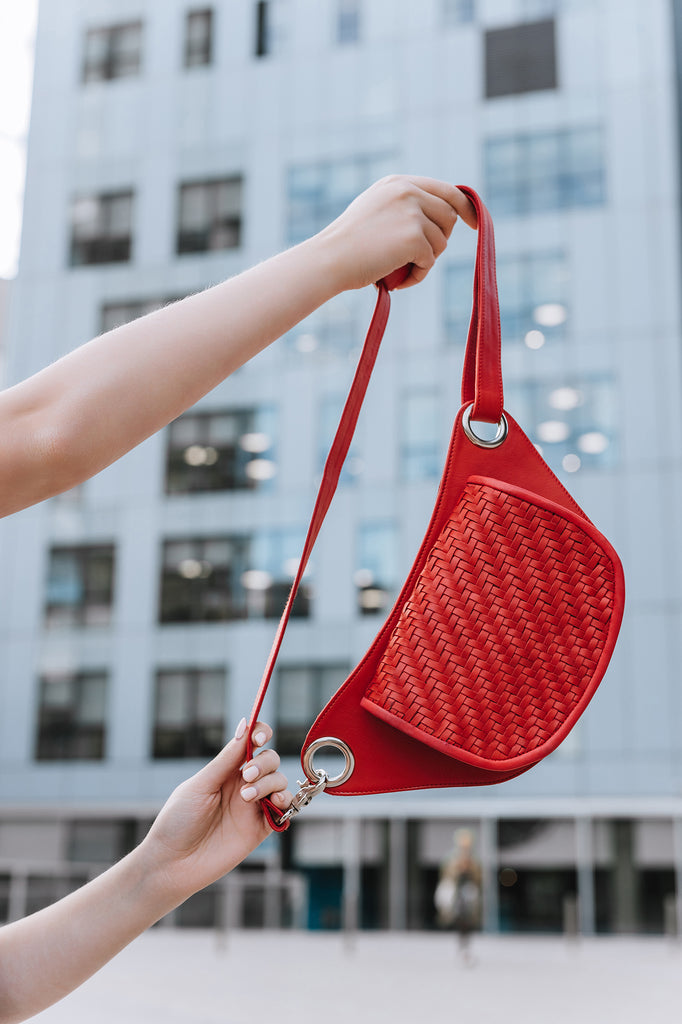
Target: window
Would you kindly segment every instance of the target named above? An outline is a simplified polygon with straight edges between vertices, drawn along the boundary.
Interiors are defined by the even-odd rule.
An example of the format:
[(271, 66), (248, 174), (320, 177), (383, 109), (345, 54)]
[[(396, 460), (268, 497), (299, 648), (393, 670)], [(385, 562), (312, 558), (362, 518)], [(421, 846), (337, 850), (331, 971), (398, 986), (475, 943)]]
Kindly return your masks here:
[(491, 98), (557, 88), (555, 41), (555, 24), (553, 18), (485, 32), (485, 98)]
[(454, 27), (464, 24), (473, 22), (475, 14), (475, 7), (474, 0), (441, 0), (441, 18), (442, 24), (446, 27)]
[(142, 35), (142, 22), (135, 22), (118, 25), (91, 29), (86, 32), (82, 80), (86, 83), (109, 80), (137, 75), (140, 71), (141, 65)]
[(241, 243), (242, 217), (242, 177), (234, 176), (225, 179), (181, 184), (179, 199), (179, 221), (177, 239), (177, 254), (202, 252), (237, 248)]
[(186, 16), (185, 34), (184, 67), (206, 66), (212, 63), (213, 9), (205, 9), (189, 11)]
[(59, 627), (108, 626), (111, 620), (113, 598), (114, 550), (113, 545), (94, 545), (78, 547), (55, 547), (50, 551), (46, 601), (45, 623), (48, 628)]
[(618, 461), (617, 432), (617, 398), (614, 379), (606, 376), (586, 376), (559, 381), (530, 381), (516, 385), (508, 385), (506, 389), (506, 404), (553, 470), (559, 472), (574, 473), (584, 469), (613, 467)]
[(226, 705), (225, 696), (226, 675), (223, 669), (172, 669), (159, 671), (156, 677), (154, 716), (153, 755), (154, 759), (173, 758), (210, 758), (219, 752), (224, 742)]
[(136, 300), (124, 302), (105, 303), (101, 308), (100, 327), (102, 333), (112, 330), (179, 300), (179, 296), (160, 299)]
[(523, 215), (569, 208), (601, 204), (606, 196), (602, 129), (594, 127), (527, 134), (487, 140), (485, 149), (486, 196), (491, 212), (498, 215)]
[(36, 755), (36, 760), (101, 760), (105, 755), (105, 733), (107, 676), (104, 671), (69, 674), (57, 674), (44, 676), (40, 681)]
[(258, 0), (255, 6), (255, 39), (254, 52), (256, 57), (260, 58), (275, 54), (282, 51), (286, 37), (287, 19), (287, 13), (284, 0)]
[(356, 196), (374, 181), (391, 172), (392, 158), (385, 154), (375, 156), (359, 157), (296, 166), (289, 169), (287, 180), (288, 224), (287, 235), (289, 244), (295, 244), (316, 233), (337, 217)]
[[(252, 538), (251, 559), (251, 568), (245, 573), (242, 581), (247, 593), (248, 612), (250, 617), (278, 618), (282, 613), (290, 592), (292, 583), (297, 572), (305, 540), (305, 532), (297, 528), (279, 528), (261, 531)], [(292, 618), (304, 618), (310, 616), (312, 600), (312, 591), (309, 579), (310, 569), (307, 569), (293, 604), (291, 614)]]
[(381, 521), (362, 524), (359, 529), (356, 563), (357, 567), (354, 578), (357, 591), (357, 605), (361, 615), (376, 614), (387, 609), (396, 578), (396, 567), (397, 531), (394, 522)]
[(108, 864), (115, 863), (133, 849), (142, 838), (137, 821), (132, 819), (101, 820), (73, 820), (68, 823), (67, 858), (69, 862), (94, 864), (99, 863)]
[(276, 463), (274, 459), (274, 411), (270, 409), (248, 409), (222, 412), (186, 414), (172, 423), (167, 432), (166, 494), (191, 494), (219, 491), (263, 488), (276, 476)]
[(276, 680), (276, 747), (281, 756), (298, 756), (310, 726), (319, 712), (345, 680), (349, 672), (348, 665), (306, 665), (295, 667), (283, 667), (278, 670)]
[(355, 43), (359, 41), (360, 37), (360, 7), (359, 0), (337, 0), (336, 27), (336, 38), (338, 43), (342, 45)]
[(133, 191), (122, 191), (115, 193), (79, 196), (73, 202), (71, 208), (71, 238), (70, 261), (72, 266), (129, 261), (131, 254)]
[(255, 53), (257, 57), (261, 57), (266, 56), (269, 52), (270, 47), (269, 32), (269, 3), (265, 0), (259, 0), (256, 4), (256, 34)]
[(249, 566), (250, 542), (248, 537), (224, 536), (220, 537), (166, 541), (163, 546), (163, 564), (161, 586), (160, 619), (162, 623), (215, 622), (245, 618), (247, 613), (246, 594), (242, 579)]
[[(568, 289), (569, 275), (566, 254), (560, 250), (507, 257), (499, 256), (497, 263), (497, 270), (502, 336), (506, 343), (523, 341), (532, 351), (542, 348), (547, 341), (562, 340), (569, 322)], [(464, 344), (467, 338), (472, 302), (472, 270), (469, 264), (449, 266), (446, 272), (446, 300), (445, 319), (447, 339), (454, 344)]]
[(400, 456), (403, 479), (414, 481), (435, 477), (441, 473), (443, 459), (442, 448), (438, 428), (438, 401), (435, 391), (415, 391), (404, 395), (403, 415), (401, 417), (401, 443)]

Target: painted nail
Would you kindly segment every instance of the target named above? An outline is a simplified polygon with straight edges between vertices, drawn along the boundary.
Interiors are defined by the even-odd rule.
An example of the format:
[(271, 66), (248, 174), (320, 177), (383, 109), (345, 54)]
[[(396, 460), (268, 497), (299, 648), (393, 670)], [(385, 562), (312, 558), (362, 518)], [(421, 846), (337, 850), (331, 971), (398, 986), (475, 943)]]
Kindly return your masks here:
[(242, 718), (239, 723), (236, 730), (235, 735), (235, 739), (241, 739), (245, 732), (247, 723), (245, 718)]
[(250, 782), (257, 778), (259, 774), (259, 770), (256, 765), (252, 765), (245, 769), (244, 769), (242, 773), (244, 781)]
[(241, 790), (241, 794), (243, 799), (247, 801), (253, 799), (257, 794), (257, 789), (252, 786), (250, 787), (246, 787)]
[(263, 732), (259, 732), (254, 735), (253, 739), (256, 745), (260, 746), (264, 745), (267, 740), (267, 735)]

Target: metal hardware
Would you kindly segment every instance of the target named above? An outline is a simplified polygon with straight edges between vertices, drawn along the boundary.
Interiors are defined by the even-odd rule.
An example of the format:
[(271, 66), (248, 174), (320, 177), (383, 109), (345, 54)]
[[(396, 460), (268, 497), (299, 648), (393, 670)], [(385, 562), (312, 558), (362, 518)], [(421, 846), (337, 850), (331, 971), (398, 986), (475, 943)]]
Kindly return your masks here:
[(497, 432), (494, 438), (488, 440), (481, 438), (476, 434), (471, 426), (471, 415), (473, 408), (473, 403), (465, 409), (462, 418), (462, 425), (465, 433), (469, 440), (476, 445), (483, 448), (492, 449), (497, 447), (505, 441), (508, 433), (508, 422), (503, 412), (501, 418), (497, 426)]
[[(312, 742), (303, 756), (303, 767), (308, 778), (304, 781), (297, 781), (300, 788), (294, 797), (291, 806), (277, 819), (277, 824), (281, 825), (290, 820), (312, 801), (313, 797), (327, 788), (333, 788), (341, 784), (348, 779), (354, 770), (355, 762), (354, 756), (350, 748), (345, 742), (333, 737), (322, 737)], [(325, 770), (313, 768), (313, 758), (316, 752), (325, 747), (330, 747), (339, 751), (344, 755), (345, 762), (343, 770), (337, 775), (330, 777)]]
[(295, 816), (306, 806), (312, 801), (313, 797), (319, 793), (324, 791), (328, 784), (328, 777), (325, 771), (316, 771), (316, 780), (297, 781), (300, 789), (294, 797), (290, 806), (278, 819), (277, 824), (281, 825)]
[(312, 742), (307, 748), (303, 757), (303, 767), (307, 776), (320, 775), (320, 770), (316, 770), (313, 766), (313, 758), (316, 752), (325, 747), (330, 747), (339, 751), (343, 754), (345, 761), (344, 768), (337, 776), (327, 777), (326, 788), (334, 788), (342, 784), (351, 776), (355, 766), (355, 758), (350, 748), (345, 742), (334, 737), (320, 737)]

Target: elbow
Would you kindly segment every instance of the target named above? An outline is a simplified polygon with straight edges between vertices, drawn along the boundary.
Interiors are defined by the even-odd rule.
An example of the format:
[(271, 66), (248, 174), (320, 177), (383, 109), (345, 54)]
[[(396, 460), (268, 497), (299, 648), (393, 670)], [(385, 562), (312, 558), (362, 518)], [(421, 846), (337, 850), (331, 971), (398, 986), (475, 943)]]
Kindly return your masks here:
[(72, 488), (85, 478), (82, 460), (77, 455), (72, 431), (61, 428), (53, 423), (45, 424), (40, 416), (18, 417), (12, 425), (11, 433), (0, 451), (0, 516), (6, 516), (24, 509)]
[(70, 489), (83, 481), (88, 475), (84, 462), (82, 446), (78, 443), (78, 436), (73, 425), (56, 422), (37, 426), (32, 433), (32, 456), (30, 460), (35, 467), (35, 485), (40, 494), (36, 499), (38, 501), (47, 499)]

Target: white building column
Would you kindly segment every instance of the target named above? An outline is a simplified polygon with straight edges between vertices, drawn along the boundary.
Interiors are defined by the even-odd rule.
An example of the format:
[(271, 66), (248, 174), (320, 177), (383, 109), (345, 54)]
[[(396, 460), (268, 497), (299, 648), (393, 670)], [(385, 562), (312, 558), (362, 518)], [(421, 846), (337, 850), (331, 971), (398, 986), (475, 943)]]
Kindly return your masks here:
[(580, 817), (575, 819), (576, 853), (578, 915), (578, 930), (581, 935), (593, 935), (595, 931), (594, 853), (593, 834), (593, 822), (591, 818)]
[(675, 878), (675, 919), (676, 934), (678, 938), (682, 938), (682, 817), (675, 817), (672, 822), (673, 826), (673, 851)]
[(497, 847), (497, 818), (481, 818), (480, 823), (480, 856), (482, 875), (482, 928), (484, 932), (499, 932), (499, 903), (497, 870), (498, 866)]
[(407, 851), (407, 822), (403, 819), (391, 819), (389, 823), (388, 876), (388, 926), (390, 930), (407, 930), (407, 900), (408, 878)]
[(360, 908), (361, 866), (361, 822), (355, 818), (349, 818), (342, 821), (342, 852), (343, 874), (342, 911), (343, 930), (350, 940), (359, 927)]

